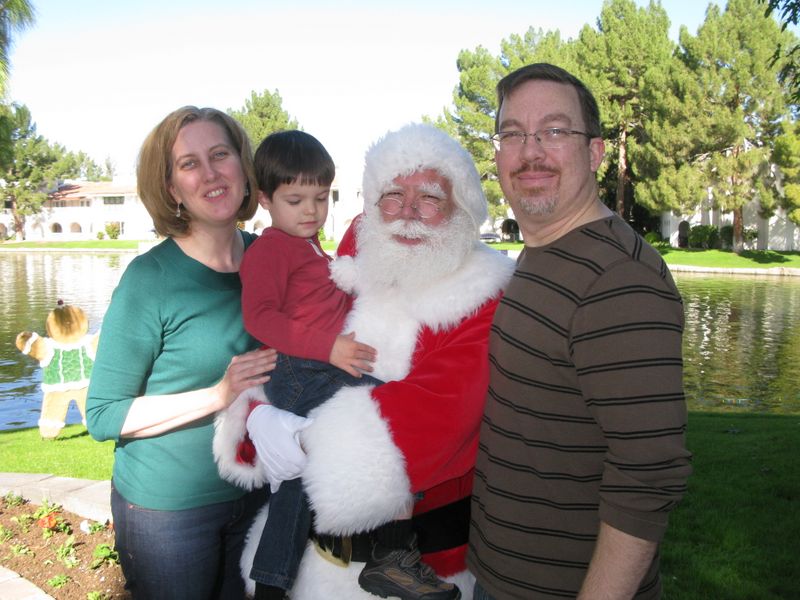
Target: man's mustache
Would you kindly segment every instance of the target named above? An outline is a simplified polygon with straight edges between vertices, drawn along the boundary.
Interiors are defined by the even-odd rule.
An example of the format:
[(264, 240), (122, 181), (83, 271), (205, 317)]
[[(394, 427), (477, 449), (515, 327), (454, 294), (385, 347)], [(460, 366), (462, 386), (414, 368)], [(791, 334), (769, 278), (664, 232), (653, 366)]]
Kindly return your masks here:
[(535, 173), (545, 173), (554, 175), (558, 175), (561, 171), (558, 169), (542, 165), (534, 164), (525, 164), (512, 172), (511, 174), (513, 177), (526, 172)]

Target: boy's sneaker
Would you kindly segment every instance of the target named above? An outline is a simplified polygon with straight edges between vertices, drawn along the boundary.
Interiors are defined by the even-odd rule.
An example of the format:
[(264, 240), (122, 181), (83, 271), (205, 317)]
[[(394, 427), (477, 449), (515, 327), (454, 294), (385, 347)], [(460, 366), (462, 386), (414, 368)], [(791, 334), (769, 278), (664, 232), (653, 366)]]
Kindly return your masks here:
[(387, 549), (374, 546), (369, 559), (359, 576), (359, 585), (366, 591), (384, 598), (390, 597), (398, 597), (402, 600), (459, 600), (461, 595), (457, 586), (439, 579), (431, 567), (421, 562), (421, 556), (414, 536), (409, 548)]

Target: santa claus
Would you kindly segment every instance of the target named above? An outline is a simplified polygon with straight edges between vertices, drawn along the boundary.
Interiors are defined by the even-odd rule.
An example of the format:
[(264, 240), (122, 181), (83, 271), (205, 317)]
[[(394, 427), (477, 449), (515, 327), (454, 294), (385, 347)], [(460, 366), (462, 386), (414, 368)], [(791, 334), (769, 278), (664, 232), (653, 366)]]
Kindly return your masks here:
[[(343, 388), (304, 419), (275, 417), (271, 431), (248, 430), (247, 417), (260, 390), (241, 396), (218, 420), (214, 450), (222, 476), (248, 489), (294, 475), (299, 467), (314, 515), (314, 527), (290, 598), (299, 600), (376, 598), (361, 589), (357, 581), (369, 551), (369, 538), (362, 533), (395, 519), (415, 497), (413, 525), (423, 559), (439, 576), (457, 584), (466, 600), (472, 599), (472, 578), (465, 566), (470, 500), (479, 429), (488, 382), (488, 336), (496, 304), (514, 269), (513, 261), (478, 241), (478, 230), (488, 213), (478, 174), (469, 154), (452, 138), (430, 125), (409, 125), (380, 139), (367, 151), (363, 182), (364, 212), (342, 241), (331, 274), (338, 285), (356, 297), (344, 331), (356, 333), (358, 340), (378, 349), (373, 375), (386, 383), (381, 385)], [(266, 517), (264, 513), (254, 525), (241, 565), (246, 576)], [(248, 437), (263, 438), (255, 446), (266, 455), (257, 461)], [(284, 442), (295, 447), (288, 453)]]

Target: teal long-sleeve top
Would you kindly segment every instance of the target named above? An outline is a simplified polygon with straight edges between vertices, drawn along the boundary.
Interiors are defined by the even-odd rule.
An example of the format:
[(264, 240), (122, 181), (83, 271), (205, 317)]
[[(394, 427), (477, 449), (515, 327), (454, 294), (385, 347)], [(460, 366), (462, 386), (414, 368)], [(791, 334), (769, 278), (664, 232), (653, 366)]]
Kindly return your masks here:
[[(232, 357), (257, 347), (257, 343), (243, 328), (241, 313), (241, 285), (238, 273), (220, 273), (187, 256), (172, 239), (166, 239), (146, 253), (134, 259), (127, 268), (114, 292), (102, 326), (97, 355), (89, 386), (86, 415), (89, 432), (97, 441), (115, 440), (113, 484), (126, 501), (155, 510), (181, 510), (236, 499), (244, 492), (220, 479), (212, 454), (213, 415), (160, 435), (142, 439), (120, 438), (120, 432), (132, 403), (137, 396), (172, 394), (209, 387), (220, 380)], [(246, 247), (256, 238), (252, 234), (242, 233)]]

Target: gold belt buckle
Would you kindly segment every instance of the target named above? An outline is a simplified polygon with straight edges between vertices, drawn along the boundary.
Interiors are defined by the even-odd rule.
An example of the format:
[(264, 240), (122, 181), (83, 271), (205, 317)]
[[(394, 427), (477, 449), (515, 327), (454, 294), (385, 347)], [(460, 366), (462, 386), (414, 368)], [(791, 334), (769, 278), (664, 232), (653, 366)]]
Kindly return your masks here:
[(333, 549), (322, 546), (317, 538), (313, 540), (315, 548), (319, 555), (327, 561), (339, 567), (348, 567), (352, 556), (352, 538), (348, 536), (346, 537), (341, 537), (342, 547), (342, 556), (340, 557), (333, 554)]

